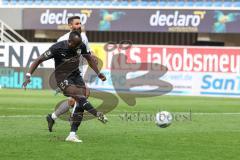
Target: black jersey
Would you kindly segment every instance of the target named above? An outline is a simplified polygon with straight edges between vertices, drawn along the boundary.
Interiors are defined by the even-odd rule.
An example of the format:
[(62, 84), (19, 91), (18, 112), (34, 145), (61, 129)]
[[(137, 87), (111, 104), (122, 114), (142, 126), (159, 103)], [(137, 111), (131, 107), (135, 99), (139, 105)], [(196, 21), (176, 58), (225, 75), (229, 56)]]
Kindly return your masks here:
[(53, 58), (55, 62), (55, 76), (57, 81), (61, 81), (62, 80), (68, 76), (73, 75), (71, 74), (76, 74), (80, 73), (79, 69), (80, 57), (82, 55), (84, 56), (90, 54), (90, 52), (87, 52), (87, 50), (85, 44), (83, 43), (77, 47), (73, 49), (68, 47), (68, 41), (66, 40), (67, 41), (63, 41), (56, 43), (49, 48), (49, 50), (44, 53), (45, 60)]

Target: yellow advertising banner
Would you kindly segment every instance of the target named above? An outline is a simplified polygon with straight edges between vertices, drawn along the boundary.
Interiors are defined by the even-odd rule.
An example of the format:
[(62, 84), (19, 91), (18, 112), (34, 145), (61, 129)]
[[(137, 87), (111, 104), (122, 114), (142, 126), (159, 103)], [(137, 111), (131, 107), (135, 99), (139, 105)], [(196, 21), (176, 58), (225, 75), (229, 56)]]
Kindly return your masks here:
[(101, 69), (106, 69), (107, 63), (107, 53), (104, 49), (104, 45), (106, 44), (103, 43), (90, 43), (90, 46), (91, 50), (95, 56), (96, 56), (100, 59), (101, 59), (103, 63), (103, 68)]

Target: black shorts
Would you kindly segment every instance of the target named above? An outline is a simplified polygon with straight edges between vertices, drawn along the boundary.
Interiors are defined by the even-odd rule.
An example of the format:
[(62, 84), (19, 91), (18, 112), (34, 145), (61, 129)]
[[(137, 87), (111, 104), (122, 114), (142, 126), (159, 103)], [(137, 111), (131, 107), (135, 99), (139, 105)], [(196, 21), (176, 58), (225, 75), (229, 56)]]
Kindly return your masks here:
[(63, 92), (68, 86), (73, 85), (71, 86), (81, 87), (85, 87), (85, 83), (81, 75), (79, 74), (75, 74), (77, 75), (71, 75), (65, 79), (61, 81), (58, 82), (58, 86)]

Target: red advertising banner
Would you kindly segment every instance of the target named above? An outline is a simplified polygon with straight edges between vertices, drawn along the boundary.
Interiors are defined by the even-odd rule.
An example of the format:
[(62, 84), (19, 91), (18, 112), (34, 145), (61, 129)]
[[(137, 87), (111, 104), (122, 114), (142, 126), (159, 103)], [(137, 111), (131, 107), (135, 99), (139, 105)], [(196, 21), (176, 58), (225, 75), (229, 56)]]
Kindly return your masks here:
[[(100, 43), (96, 44), (96, 43), (91, 45), (91, 48), (96, 56), (100, 58), (103, 62), (103, 69), (124, 69), (143, 70), (150, 69), (148, 68), (159, 70), (160, 64), (166, 66), (169, 71), (199, 72), (211, 72), (234, 73), (240, 73), (240, 48), (236, 47), (203, 47), (181, 46), (177, 46), (137, 45), (133, 45), (129, 48), (127, 50), (123, 48), (121, 50), (121, 45), (116, 45), (111, 51), (107, 51), (106, 48), (107, 44)], [(5, 67), (28, 67), (32, 62), (36, 58), (52, 45), (49, 43), (26, 43), (28, 44), (20, 43), (5, 43), (0, 45), (0, 66)], [(52, 61), (47, 61), (39, 67), (44, 68), (54, 68)], [(121, 52), (124, 56), (118, 58), (118, 60), (111, 58), (115, 55), (117, 55)], [(136, 65), (137, 62), (140, 65)]]
[[(177, 46), (153, 46), (135, 45), (130, 48), (126, 50), (116, 49), (108, 53), (107, 62), (108, 60), (107, 68), (110, 69), (112, 64), (112, 69), (131, 69), (132, 65), (137, 63), (139, 68), (132, 68), (135, 69), (143, 70), (150, 69), (146, 67), (152, 67), (152, 69), (159, 69), (157, 64), (161, 64), (167, 67), (169, 71), (199, 72), (215, 72), (240, 73), (240, 48), (222, 47), (197, 47), (183, 46), (185, 47)], [(117, 60), (112, 60), (113, 55), (120, 54), (118, 53), (123, 53), (127, 57), (122, 57)], [(145, 64), (148, 63), (148, 65)], [(133, 66), (136, 67), (136, 65)]]

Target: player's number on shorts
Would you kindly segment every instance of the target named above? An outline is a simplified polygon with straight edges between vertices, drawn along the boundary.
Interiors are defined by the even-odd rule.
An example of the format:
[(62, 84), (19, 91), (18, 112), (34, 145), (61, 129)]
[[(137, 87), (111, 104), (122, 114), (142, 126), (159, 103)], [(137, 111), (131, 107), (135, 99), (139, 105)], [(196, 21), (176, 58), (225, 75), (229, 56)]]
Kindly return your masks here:
[(68, 80), (64, 80), (64, 81), (60, 83), (60, 86), (63, 91), (66, 87), (67, 85), (68, 87), (69, 82), (68, 84)]

